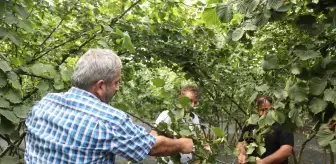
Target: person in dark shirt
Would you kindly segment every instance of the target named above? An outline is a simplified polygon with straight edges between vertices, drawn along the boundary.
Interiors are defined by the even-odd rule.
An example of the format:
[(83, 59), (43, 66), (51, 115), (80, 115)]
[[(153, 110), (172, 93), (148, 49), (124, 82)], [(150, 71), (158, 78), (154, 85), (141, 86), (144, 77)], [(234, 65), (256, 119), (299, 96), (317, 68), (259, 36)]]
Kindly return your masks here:
[[(258, 157), (256, 161), (257, 164), (288, 164), (288, 158), (292, 153), (293, 148), (294, 144), (294, 138), (293, 133), (288, 130), (283, 128), (279, 123), (275, 122), (271, 127), (273, 131), (266, 135), (265, 136), (265, 144), (266, 152), (260, 156), (254, 152), (252, 155)], [(251, 136), (254, 129), (257, 128), (257, 125), (248, 125), (243, 127), (241, 136), (240, 137), (239, 142), (237, 146), (240, 151), (238, 158), (238, 164), (246, 164), (246, 152), (244, 142), (248, 144), (254, 142), (254, 139), (250, 137), (243, 138), (245, 132), (248, 132), (250, 134), (247, 136)], [(268, 111), (272, 105), (272, 100), (270, 97), (262, 96), (257, 96), (255, 102), (258, 112), (260, 116), (266, 115)]]

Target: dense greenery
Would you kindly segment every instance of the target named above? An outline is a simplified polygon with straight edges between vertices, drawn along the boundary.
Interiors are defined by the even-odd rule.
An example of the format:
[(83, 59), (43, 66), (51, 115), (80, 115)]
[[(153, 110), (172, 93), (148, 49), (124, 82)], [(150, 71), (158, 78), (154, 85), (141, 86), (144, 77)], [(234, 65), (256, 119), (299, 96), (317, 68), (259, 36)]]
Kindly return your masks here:
[[(121, 57), (124, 65), (121, 91), (113, 100), (113, 105), (143, 120), (154, 120), (161, 111), (173, 109), (178, 102), (188, 105), (186, 101), (176, 99), (178, 88), (183, 84), (196, 83), (202, 91), (200, 106), (196, 111), (208, 127), (203, 136), (192, 135), (198, 147), (196, 152), (203, 163), (214, 163), (220, 153), (233, 154), (237, 135), (232, 142), (227, 140), (227, 130), (223, 128), (223, 119), (227, 124), (234, 123), (240, 128), (247, 122), (260, 125), (255, 135), (258, 142), (248, 145), (248, 152), (258, 151), (260, 153), (264, 152), (262, 137), (272, 123), (277, 121), (294, 130), (306, 124), (315, 124), (307, 135), (308, 141), (315, 137), (322, 148), (330, 152), (331, 162), (333, 162), (333, 154), (336, 150), (335, 124), (336, 120), (335, 104), (336, 90), (335, 59), (336, 43), (336, 3), (332, 0), (216, 0), (199, 1), (169, 0), (116, 0), (82, 1), (6, 0), (0, 2), (0, 43), (0, 137), (9, 144), (3, 148), (0, 158), (3, 163), (16, 163), (24, 157), (20, 146), (25, 135), (24, 120), (31, 106), (48, 92), (60, 92), (69, 89), (71, 81), (71, 73), (79, 56), (89, 48), (95, 47), (112, 49)], [(257, 94), (267, 94), (275, 99), (274, 110), (264, 117), (258, 118), (251, 103)], [(177, 137), (189, 134), (187, 128), (173, 128), (170, 134), (166, 128), (161, 129), (165, 134)], [(296, 159), (295, 163), (300, 163), (304, 144)], [(212, 152), (204, 151), (203, 145), (211, 145)], [(181, 114), (174, 113), (178, 125)]]

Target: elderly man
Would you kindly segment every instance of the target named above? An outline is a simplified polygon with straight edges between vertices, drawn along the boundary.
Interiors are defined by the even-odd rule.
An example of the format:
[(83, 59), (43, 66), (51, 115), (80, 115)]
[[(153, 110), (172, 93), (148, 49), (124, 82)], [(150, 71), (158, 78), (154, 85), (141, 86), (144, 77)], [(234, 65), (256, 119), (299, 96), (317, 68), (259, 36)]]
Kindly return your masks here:
[[(294, 138), (293, 133), (289, 131), (282, 127), (279, 123), (275, 122), (271, 127), (273, 131), (265, 136), (265, 144), (266, 152), (256, 159), (256, 164), (288, 164), (288, 158), (292, 153), (293, 148), (294, 144)], [(254, 129), (256, 128), (256, 125), (249, 125), (244, 127), (237, 146), (240, 151), (238, 158), (238, 164), (246, 164), (246, 152), (243, 141), (250, 143), (255, 140), (251, 137)], [(255, 100), (256, 108), (257, 106), (257, 111), (260, 116), (266, 115), (268, 111), (272, 105), (272, 98), (265, 96), (257, 96)], [(249, 133), (248, 137), (244, 139), (244, 135), (245, 131)], [(254, 156), (258, 156), (258, 154), (253, 154)]]
[(145, 129), (132, 123), (128, 116), (122, 111), (107, 105), (118, 90), (121, 77), (122, 64), (120, 59), (115, 53), (110, 50), (100, 49), (90, 49), (78, 61), (74, 72), (72, 76), (72, 88), (64, 93), (51, 93), (47, 95), (32, 108), (26, 121), (27, 131), (26, 139), (25, 164), (47, 164), (51, 163), (74, 164), (86, 163), (105, 164), (114, 164), (116, 154), (129, 160), (137, 162), (145, 159), (148, 155), (155, 156), (166, 156), (178, 153), (189, 153), (192, 151), (193, 143), (191, 139), (186, 138), (172, 139), (161, 136), (154, 136), (146, 132)]

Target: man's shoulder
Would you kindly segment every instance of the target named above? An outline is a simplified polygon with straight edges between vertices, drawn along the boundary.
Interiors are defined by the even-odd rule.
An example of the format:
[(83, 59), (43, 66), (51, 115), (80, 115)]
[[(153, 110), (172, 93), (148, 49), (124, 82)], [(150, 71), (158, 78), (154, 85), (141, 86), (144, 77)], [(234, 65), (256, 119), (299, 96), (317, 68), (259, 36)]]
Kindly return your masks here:
[(59, 93), (50, 93), (43, 97), (42, 100), (38, 103), (46, 103), (46, 100), (48, 103), (52, 103), (60, 105), (65, 108), (71, 110), (77, 110), (78, 112), (82, 112), (87, 114), (109, 122), (115, 120), (123, 119), (128, 116), (122, 111), (118, 109), (100, 101), (99, 99), (92, 97), (84, 95), (77, 94)]

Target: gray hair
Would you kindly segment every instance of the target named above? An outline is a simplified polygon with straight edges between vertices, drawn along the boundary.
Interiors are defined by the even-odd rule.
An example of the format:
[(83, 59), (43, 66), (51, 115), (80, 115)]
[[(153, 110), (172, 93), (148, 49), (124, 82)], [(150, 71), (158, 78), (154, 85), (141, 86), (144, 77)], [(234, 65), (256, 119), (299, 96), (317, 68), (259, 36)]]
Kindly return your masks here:
[(100, 80), (103, 80), (108, 83), (112, 81), (115, 77), (117, 71), (122, 69), (122, 65), (121, 60), (113, 51), (106, 49), (90, 49), (82, 56), (81, 56), (76, 65), (76, 67), (72, 76), (72, 86), (82, 89), (87, 90), (96, 82)]

